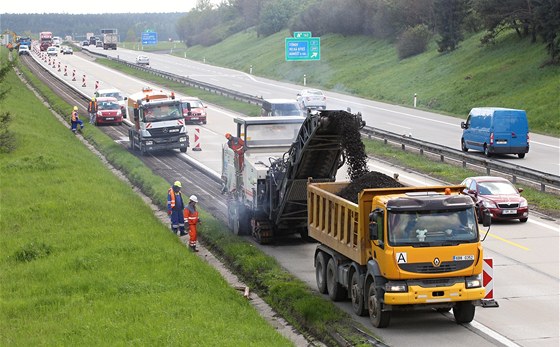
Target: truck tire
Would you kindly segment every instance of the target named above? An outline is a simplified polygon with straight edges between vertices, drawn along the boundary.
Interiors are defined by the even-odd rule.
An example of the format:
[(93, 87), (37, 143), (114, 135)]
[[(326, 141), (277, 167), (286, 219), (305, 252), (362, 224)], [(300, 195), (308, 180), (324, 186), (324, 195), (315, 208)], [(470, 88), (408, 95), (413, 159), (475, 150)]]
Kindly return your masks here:
[(458, 302), (453, 309), (453, 313), (455, 320), (457, 324), (470, 323), (474, 318), (475, 312), (475, 308), (474, 304), (470, 301), (466, 301), (462, 302)]
[(519, 159), (523, 159), (525, 157), (525, 153), (518, 153), (518, 155)]
[(374, 281), (370, 281), (368, 287), (368, 310), (371, 322), (374, 327), (379, 328), (385, 328), (389, 325), (391, 316), (389, 311), (383, 311), (383, 305), (379, 297), (380, 297), (381, 293), (376, 290), (376, 286)]
[(233, 234), (241, 236), (248, 235), (248, 220), (246, 211), (245, 207), (240, 203), (236, 201), (232, 201), (228, 206), (228, 225)]
[(466, 144), (464, 140), (465, 139), (461, 139), (461, 148), (463, 152), (468, 152), (468, 147), (467, 149)]
[(180, 148), (180, 152), (182, 153), (186, 153), (187, 152), (187, 148), (186, 147), (184, 148)]
[(326, 256), (324, 252), (320, 251), (316, 253), (315, 260), (316, 280), (318, 291), (322, 294), (328, 294), (327, 288), (326, 275)]
[(352, 305), (353, 310), (356, 315), (361, 316), (366, 316), (367, 312), (364, 302), (364, 297), (363, 292), (359, 288), (360, 275), (358, 271), (354, 271), (351, 278), (350, 287), (350, 294)]
[(335, 262), (331, 256), (327, 264), (326, 272), (327, 288), (328, 294), (332, 301), (339, 301), (343, 300), (346, 296), (346, 291), (344, 287), (338, 282), (336, 276), (337, 270)]
[(485, 144), (483, 148), (484, 154), (486, 157), (490, 157), (493, 155), (490, 152), (490, 151), (487, 145)]

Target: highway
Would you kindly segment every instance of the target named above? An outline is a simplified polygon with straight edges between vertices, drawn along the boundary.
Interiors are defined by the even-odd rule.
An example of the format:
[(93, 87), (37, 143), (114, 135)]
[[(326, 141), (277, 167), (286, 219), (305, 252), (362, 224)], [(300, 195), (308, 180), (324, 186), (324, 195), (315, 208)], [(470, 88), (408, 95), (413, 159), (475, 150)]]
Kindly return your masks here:
[[(327, 103), (328, 108), (335, 109), (345, 109), (349, 107), (355, 112), (361, 112), (366, 123), (371, 126), (397, 133), (410, 134), (415, 138), (453, 148), (460, 149), (461, 130), (460, 123), (465, 120), (470, 109), (481, 105), (465, 105), (465, 115), (464, 119), (446, 116), (436, 113), (423, 111), (412, 108), (413, 102), (413, 95), (409, 96), (411, 108), (404, 107), (372, 101), (343, 94), (325, 91), (328, 98)], [(286, 98), (295, 99), (297, 92), (305, 87), (299, 85), (279, 82), (255, 76), (248, 73), (214, 66), (165, 54), (148, 53), (144, 52), (150, 59), (150, 66), (155, 69), (165, 71), (215, 85), (244, 92), (244, 93), (265, 98)], [(560, 138), (530, 133), (530, 151), (524, 159), (519, 159), (512, 155), (501, 155), (495, 157), (519, 166), (555, 175), (560, 175)], [(123, 49), (108, 51), (91, 46), (90, 50), (101, 53), (133, 63), (139, 52)]]
[[(493, 224), (488, 236), (484, 242), (485, 256), (493, 258), (495, 263), (495, 299), (500, 303), (500, 308), (478, 308), (474, 323), (466, 325), (456, 325), (449, 313), (415, 312), (395, 315), (388, 329), (373, 329), (367, 317), (353, 317), (392, 346), (427, 346), (442, 345), (465, 346), (492, 346), (496, 345), (521, 346), (558, 346), (560, 342), (559, 298), (560, 294), (559, 257), (559, 248), (560, 233), (558, 221), (552, 221), (532, 213), (527, 223), (509, 222)], [(193, 168), (180, 165), (176, 158), (186, 158), (218, 176), (221, 170), (221, 148), (225, 141), (223, 134), (234, 130), (232, 118), (237, 115), (224, 109), (210, 105), (208, 109), (209, 117), (208, 124), (203, 126), (188, 125), (191, 137), (195, 127), (201, 130), (201, 151), (182, 154), (159, 156), (148, 155), (144, 160), (165, 178), (178, 177), (193, 181)], [(147, 85), (156, 86), (148, 81), (141, 81), (94, 63), (92, 59), (76, 54), (72, 56), (58, 56), (61, 63), (69, 67), (69, 76), (62, 76), (64, 72), (54, 72), (63, 79), (74, 85), (87, 95), (93, 95), (95, 80), (99, 81), (101, 88), (117, 88), (128, 94), (135, 92)], [(315, 274), (313, 266), (313, 252), (316, 245), (303, 243), (298, 239), (289, 239), (271, 246), (257, 246), (268, 254), (275, 257), (283, 267), (315, 289)], [(204, 208), (220, 218), (225, 216), (225, 203), (217, 192), (220, 186), (203, 174), (195, 184), (202, 185), (201, 192), (196, 192)], [(402, 169), (372, 161), (372, 169), (389, 174), (399, 171), (402, 182), (413, 184), (432, 184), (431, 179), (409, 173)], [(168, 58), (171, 62), (177, 58), (161, 55), (150, 55), (153, 66), (161, 69)], [(226, 71), (230, 71), (228, 78), (253, 81), (254, 76), (217, 68), (224, 77)], [(114, 135), (115, 141), (127, 145), (128, 138), (115, 133), (117, 127), (103, 127)], [(428, 125), (441, 124), (434, 121), (426, 125), (427, 136), (443, 138), (442, 134), (432, 128), (428, 131)], [(516, 162), (528, 163), (528, 158), (539, 156), (538, 149), (534, 148), (524, 160), (512, 159)], [(550, 147), (558, 152), (558, 139), (545, 138), (550, 142)], [(351, 306), (348, 301), (336, 304), (351, 314)], [(295, 91), (302, 87), (293, 86), (294, 93), (273, 96), (278, 97), (295, 97)], [(77, 72), (77, 82), (71, 82), (71, 71), (75, 68)], [(542, 162), (558, 172), (558, 159), (556, 155), (556, 165)], [(182, 66), (203, 64), (181, 60)], [(379, 104), (386, 109), (399, 112), (394, 106)], [(82, 87), (82, 73), (87, 75), (86, 87)], [(361, 111), (366, 118), (369, 111), (360, 110), (357, 105), (352, 111)], [(120, 49), (110, 53), (125, 55), (125, 51)], [(270, 81), (270, 88), (277, 86), (283, 84)], [(417, 122), (408, 120), (408, 126), (415, 127)], [(413, 110), (399, 108), (411, 114)], [(327, 93), (332, 101), (337, 99)], [(458, 124), (460, 120), (449, 118)], [(49, 67), (52, 72), (58, 69)], [(211, 77), (219, 80), (223, 77)], [(227, 88), (234, 87), (233, 82)]]

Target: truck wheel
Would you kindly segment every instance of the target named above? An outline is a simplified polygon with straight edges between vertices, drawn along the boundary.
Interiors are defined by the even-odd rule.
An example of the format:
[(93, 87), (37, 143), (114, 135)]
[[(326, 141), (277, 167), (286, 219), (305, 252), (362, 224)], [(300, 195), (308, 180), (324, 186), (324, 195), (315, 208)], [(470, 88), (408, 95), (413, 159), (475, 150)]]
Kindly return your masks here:
[(318, 291), (322, 294), (327, 294), (326, 269), (326, 264), (325, 253), (318, 251), (315, 258), (316, 280)]
[(331, 300), (336, 301), (340, 301), (345, 298), (346, 295), (345, 290), (342, 285), (338, 283), (336, 279), (336, 275), (337, 271), (335, 262), (332, 256), (328, 261), (326, 270), (327, 288), (328, 293)]
[(518, 155), (519, 159), (523, 159), (525, 157), (525, 153), (518, 153)]
[(182, 153), (186, 153), (187, 152), (187, 148), (186, 147), (184, 148), (180, 148), (180, 152)]
[(464, 140), (465, 139), (461, 139), (461, 147), (462, 151), (467, 152), (468, 152), (468, 147), (467, 149), (466, 144)]
[(240, 203), (236, 201), (232, 201), (228, 206), (228, 225), (233, 234), (241, 236), (248, 234), (248, 225), (247, 214), (244, 206)]
[(474, 304), (470, 301), (466, 301), (464, 302), (458, 302), (453, 309), (453, 313), (457, 324), (470, 323), (474, 318), (475, 312), (475, 308)]
[(350, 295), (352, 303), (352, 307), (355, 314), (359, 316), (365, 316), (367, 312), (364, 303), (364, 296), (362, 292), (359, 288), (359, 280), (360, 276), (358, 271), (355, 271), (352, 276), (350, 286)]
[(389, 325), (391, 316), (389, 311), (383, 311), (383, 305), (380, 300), (376, 289), (375, 282), (371, 281), (368, 287), (368, 310), (371, 322), (374, 327), (380, 328), (384, 328)]

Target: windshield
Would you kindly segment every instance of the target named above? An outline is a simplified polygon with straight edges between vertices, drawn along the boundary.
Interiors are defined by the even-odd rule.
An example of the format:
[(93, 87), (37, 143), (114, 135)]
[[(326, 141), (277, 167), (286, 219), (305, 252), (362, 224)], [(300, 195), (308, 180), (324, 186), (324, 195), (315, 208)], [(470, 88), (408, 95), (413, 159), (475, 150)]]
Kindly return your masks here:
[(108, 93), (104, 93), (100, 94), (100, 97), (113, 97), (117, 99), (119, 101), (123, 100), (123, 97), (120, 93), (116, 92), (110, 92)]
[(284, 104), (272, 104), (272, 115), (275, 116), (303, 116), (302, 111), (297, 103), (286, 103)]
[(183, 119), (182, 110), (179, 104), (175, 104), (169, 105), (167, 104), (163, 105), (153, 104), (149, 104), (144, 107), (144, 118), (146, 122), (152, 122), (165, 121), (179, 119)]
[(98, 109), (101, 110), (116, 110), (120, 109), (120, 105), (118, 103), (111, 101), (104, 101), (106, 102), (102, 102), (98, 103)]
[(201, 101), (195, 100), (191, 100), (193, 101), (183, 102), (183, 109), (185, 110), (189, 110), (193, 108), (203, 108), (203, 105)]
[(479, 195), (501, 195), (518, 194), (514, 186), (513, 186), (508, 182), (501, 182), (498, 181), (494, 182), (479, 182)]
[(290, 146), (294, 141), (298, 133), (302, 123), (290, 124), (260, 124), (248, 125), (246, 128), (246, 143), (247, 147), (276, 146)]
[(476, 242), (478, 239), (478, 227), (475, 216), (474, 208), (462, 210), (449, 210), (433, 211), (389, 212), (389, 220), (388, 231), (389, 243), (394, 246), (433, 246), (450, 245), (467, 242)]

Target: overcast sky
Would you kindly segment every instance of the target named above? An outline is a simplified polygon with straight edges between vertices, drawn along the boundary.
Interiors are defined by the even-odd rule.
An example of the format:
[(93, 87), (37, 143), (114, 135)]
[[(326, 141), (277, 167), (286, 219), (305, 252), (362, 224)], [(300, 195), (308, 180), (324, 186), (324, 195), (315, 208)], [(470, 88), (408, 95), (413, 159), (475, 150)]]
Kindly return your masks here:
[[(61, 0), (41, 1), (3, 0), (0, 9), (0, 13), (66, 13), (70, 14), (115, 13), (150, 13), (173, 12), (189, 12), (196, 4), (198, 0), (170, 0), (166, 1), (142, 0), (125, 1), (119, 0)], [(220, 0), (213, 0), (212, 3), (218, 4)]]

